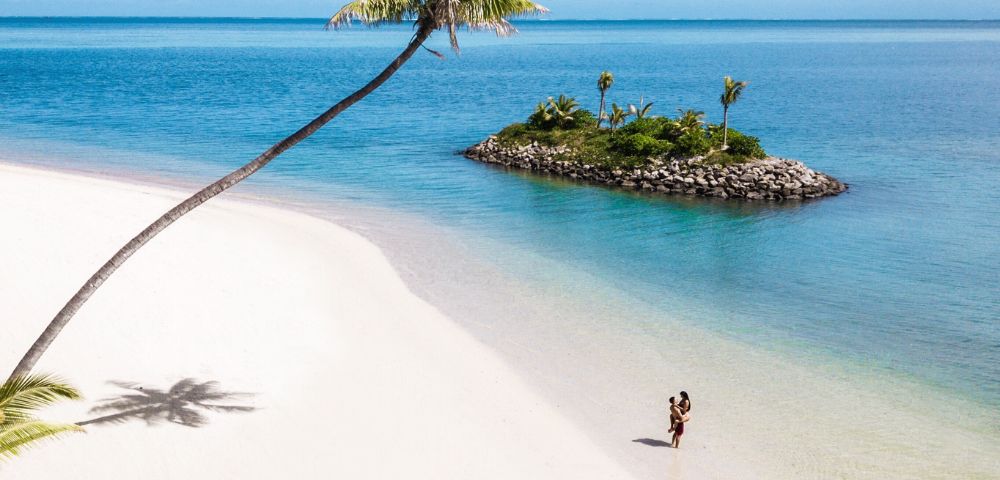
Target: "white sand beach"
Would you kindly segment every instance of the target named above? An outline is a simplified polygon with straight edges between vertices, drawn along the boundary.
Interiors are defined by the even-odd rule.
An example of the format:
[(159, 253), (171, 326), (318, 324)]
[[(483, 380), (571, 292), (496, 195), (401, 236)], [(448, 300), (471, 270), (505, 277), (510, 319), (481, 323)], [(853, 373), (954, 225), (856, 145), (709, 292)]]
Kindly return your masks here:
[[(225, 479), (324, 478), (613, 479), (631, 477), (556, 407), (531, 390), (496, 354), (410, 292), (378, 249), (356, 233), (304, 214), (218, 198), (178, 222), (140, 251), (94, 296), (51, 347), (35, 370), (59, 374), (84, 392), (86, 401), (65, 404), (42, 413), (50, 421), (88, 422), (86, 433), (50, 442), (0, 466), (0, 477), (22, 480), (66, 478)], [(171, 190), (10, 165), (0, 165), (0, 303), (3, 307), (0, 364), (8, 370), (85, 278), (137, 231), (185, 195)], [(247, 407), (234, 409), (206, 409), (203, 404)]]

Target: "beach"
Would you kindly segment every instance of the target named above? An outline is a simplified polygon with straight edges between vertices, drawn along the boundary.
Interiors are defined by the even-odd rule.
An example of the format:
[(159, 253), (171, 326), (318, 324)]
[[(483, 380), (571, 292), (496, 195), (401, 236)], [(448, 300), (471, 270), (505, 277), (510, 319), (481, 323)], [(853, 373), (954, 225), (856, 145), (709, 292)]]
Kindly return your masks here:
[[(3, 478), (32, 479), (62, 478), (99, 479), (138, 475), (148, 479), (189, 478), (633, 478), (552, 404), (533, 391), (498, 356), (408, 289), (379, 250), (360, 236), (328, 222), (297, 212), (219, 199), (186, 216), (144, 248), (104, 285), (55, 341), (35, 370), (60, 375), (84, 392), (85, 401), (65, 403), (41, 413), (46, 420), (84, 423), (88, 432), (45, 444), (0, 467)], [(11, 367), (81, 282), (135, 232), (184, 196), (169, 189), (3, 164), (0, 168), (0, 221), (4, 226), (0, 305), (4, 305), (1, 364)]]
[[(420, 51), (383, 87), (241, 184), (174, 224), (116, 273), (58, 338), (39, 366), (82, 388), (87, 399), (41, 412), (44, 419), (84, 422), (89, 433), (47, 443), (0, 466), (1, 478), (116, 478), (135, 473), (184, 478), (322, 477), (549, 478), (678, 478), (995, 479), (1000, 471), (1000, 241), (1000, 116), (1000, 89), (975, 88), (1000, 76), (1000, 21), (545, 21), (518, 21), (518, 36), (462, 35), (463, 55), (443, 61)], [(327, 32), (322, 19), (2, 17), (0, 26), (0, 306), (0, 350), (9, 369), (73, 292), (113, 251), (172, 204), (256, 156), (380, 72), (414, 34), (410, 25)], [(751, 82), (728, 116), (733, 129), (757, 137), (767, 153), (801, 161), (850, 185), (842, 195), (809, 201), (749, 202), (602, 188), (569, 178), (537, 175), (462, 158), (459, 151), (528, 116), (537, 102), (564, 94), (594, 112), (600, 104), (597, 76), (606, 69), (617, 78), (606, 101), (653, 105), (650, 115), (671, 117), (691, 107), (717, 125), (724, 115), (719, 99), (724, 75)], [(667, 398), (689, 391), (694, 410), (680, 449), (668, 449)], [(444, 35), (428, 47), (448, 50)]]
[[(825, 362), (789, 359), (663, 318), (635, 318), (643, 328), (627, 332), (609, 330), (608, 323), (630, 308), (613, 292), (591, 298), (590, 311), (581, 310), (557, 287), (528, 289), (485, 264), (476, 264), (449, 243), (444, 232), (422, 230), (396, 217), (344, 218), (351, 230), (318, 216), (286, 208), (281, 199), (236, 192), (210, 202), (177, 222), (126, 263), (70, 323), (42, 359), (35, 371), (60, 374), (83, 391), (86, 400), (61, 404), (40, 413), (46, 420), (82, 423), (88, 432), (48, 443), (0, 466), (0, 474), (14, 478), (111, 478), (123, 471), (143, 471), (153, 478), (271, 478), (335, 474), (359, 478), (728, 478), (790, 478), (812, 474), (827, 478), (988, 478), (996, 466), (992, 419), (978, 407), (949, 398), (952, 409), (936, 412), (941, 424), (924, 419), (944, 393)], [(0, 163), (0, 220), (9, 234), (0, 238), (4, 259), (0, 298), (11, 320), (1, 334), (6, 364), (13, 365), (53, 314), (88, 275), (134, 232), (184, 196), (180, 187), (132, 179)], [(665, 407), (672, 386), (694, 392), (694, 419), (679, 450), (669, 449)], [(557, 265), (528, 257), (549, 275), (574, 276)], [(844, 421), (844, 403), (865, 405)], [(671, 349), (660, 348), (659, 339), (670, 339)]]

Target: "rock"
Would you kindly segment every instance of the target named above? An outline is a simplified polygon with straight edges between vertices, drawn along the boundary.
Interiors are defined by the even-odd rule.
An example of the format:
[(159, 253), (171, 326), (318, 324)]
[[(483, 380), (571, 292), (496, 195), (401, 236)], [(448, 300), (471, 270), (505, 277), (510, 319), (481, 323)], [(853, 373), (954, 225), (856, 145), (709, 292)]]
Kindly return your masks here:
[(525, 145), (503, 146), (494, 134), (482, 142), (467, 149), (463, 153), (466, 157), (483, 162), (534, 171), (539, 173), (564, 176), (574, 179), (662, 193), (681, 193), (726, 198), (797, 200), (838, 194), (848, 190), (847, 185), (828, 175), (810, 169), (800, 162), (781, 158), (768, 158), (747, 163), (723, 166), (703, 164), (703, 157), (679, 159), (651, 157), (644, 166), (612, 170), (608, 167), (589, 164), (579, 164), (567, 160), (564, 155), (573, 151), (565, 146), (549, 147), (534, 141)]

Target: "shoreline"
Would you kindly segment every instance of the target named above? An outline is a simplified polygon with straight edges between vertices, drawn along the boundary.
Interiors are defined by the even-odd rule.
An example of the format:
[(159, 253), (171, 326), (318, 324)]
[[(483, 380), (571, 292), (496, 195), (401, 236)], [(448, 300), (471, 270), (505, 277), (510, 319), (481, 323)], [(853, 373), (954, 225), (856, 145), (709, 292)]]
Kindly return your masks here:
[(812, 170), (801, 162), (777, 157), (760, 158), (737, 164), (723, 165), (704, 162), (702, 157), (680, 159), (648, 157), (644, 164), (632, 167), (583, 164), (583, 162), (560, 159), (572, 150), (565, 146), (543, 146), (536, 141), (526, 145), (503, 145), (497, 135), (491, 135), (485, 140), (464, 150), (463, 156), (472, 160), (509, 169), (519, 169), (542, 175), (554, 176), (589, 184), (664, 195), (679, 195), (727, 199), (782, 201), (804, 201), (838, 195), (848, 190), (848, 185), (824, 173)]
[[(28, 452), (2, 469), (19, 478), (76, 477), (111, 478), (116, 471), (142, 469), (153, 478), (232, 476), (273, 479), (275, 475), (311, 477), (320, 472), (363, 478), (512, 478), (632, 478), (552, 405), (533, 392), (501, 359), (408, 289), (376, 246), (359, 235), (326, 221), (297, 212), (221, 198), (183, 218), (123, 266), (60, 335), (37, 369), (61, 374), (84, 391), (87, 401), (60, 405), (43, 413), (45, 418), (70, 421), (95, 420), (89, 409), (130, 390), (106, 382), (123, 381), (150, 389), (182, 388), (184, 379), (213, 383), (253, 411), (237, 413), (202, 411), (204, 425), (170, 425), (166, 412), (151, 428), (138, 419), (120, 424), (91, 423), (87, 436), (69, 437)], [(12, 364), (49, 319), (48, 315), (103, 256), (182, 195), (178, 191), (5, 164), (0, 164), (4, 222), (20, 233), (2, 240), (3, 250), (20, 254), (6, 259), (0, 301), (16, 321), (5, 335), (4, 364)], [(102, 462), (113, 451), (117, 460)]]
[[(633, 308), (595, 279), (583, 279), (600, 295), (583, 303), (558, 289), (564, 275), (580, 274), (560, 271), (564, 266), (522, 251), (494, 259), (496, 266), (476, 262), (448, 250), (456, 246), (439, 231), (414, 231), (411, 225), (397, 226), (394, 216), (359, 222), (355, 213), (332, 215), (335, 223), (342, 224), (378, 245), (412, 292), (441, 312), (495, 353), (551, 405), (555, 405), (602, 450), (641, 479), (669, 471), (681, 478), (770, 478), (816, 472), (851, 478), (898, 477), (929, 469), (956, 468), (953, 472), (983, 473), (983, 451), (997, 448), (987, 420), (979, 434), (957, 428), (942, 432), (942, 440), (924, 445), (905, 440), (903, 434), (921, 436), (934, 425), (911, 413), (926, 407), (923, 399), (905, 398), (913, 390), (905, 380), (894, 379), (888, 384), (871, 384), (883, 391), (855, 392), (846, 389), (865, 388), (869, 376), (861, 369), (845, 370), (820, 358), (810, 360), (779, 357), (767, 347), (729, 341), (709, 331), (701, 332), (678, 320)], [(665, 389), (677, 385), (697, 393), (699, 416), (680, 452), (634, 442), (643, 438), (661, 439), (667, 427), (660, 428)], [(873, 430), (845, 450), (835, 438), (849, 428), (835, 412), (845, 393), (870, 406), (858, 419)], [(787, 414), (766, 429), (739, 412), (751, 396), (754, 402), (790, 402)], [(977, 452), (959, 452), (953, 459), (925, 459), (923, 455), (911, 456), (969, 436), (983, 442)], [(506, 262), (539, 263), (538, 269), (553, 279), (528, 284), (497, 269)], [(282, 204), (283, 199), (239, 191), (240, 201), (265, 210), (275, 209), (266, 203), (276, 200), (283, 208), (294, 208), (297, 203)], [(634, 325), (626, 331), (608, 328), (607, 320), (628, 314), (635, 317)], [(960, 423), (961, 410), (946, 413), (949, 422)], [(305, 203), (299, 207), (317, 211), (306, 215), (330, 219)], [(500, 246), (477, 243), (475, 248), (493, 251)], [(788, 391), (781, 386), (791, 383), (806, 391)], [(450, 252), (428, 257), (426, 253), (444, 248)], [(671, 338), (668, 351), (656, 340)], [(767, 372), (783, 371), (781, 382)], [(830, 463), (841, 457), (854, 458), (849, 462)], [(883, 453), (868, 458), (872, 448)], [(884, 445), (868, 443), (880, 437)], [(954, 478), (944, 472), (935, 478)], [(826, 435), (812, 430), (827, 429)]]

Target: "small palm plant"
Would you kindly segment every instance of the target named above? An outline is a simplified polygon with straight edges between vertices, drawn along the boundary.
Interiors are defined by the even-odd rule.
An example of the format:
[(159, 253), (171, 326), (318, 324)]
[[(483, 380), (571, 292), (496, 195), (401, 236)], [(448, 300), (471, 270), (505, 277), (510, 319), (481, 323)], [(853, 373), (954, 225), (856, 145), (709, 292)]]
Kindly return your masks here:
[(678, 128), (681, 134), (701, 128), (704, 124), (703, 120), (704, 112), (691, 109), (685, 111), (679, 110), (680, 114), (677, 120)]
[(552, 116), (549, 112), (549, 110), (545, 102), (541, 102), (536, 105), (534, 112), (530, 118), (537, 122), (539, 124), (546, 124), (552, 121)]
[(654, 103), (644, 104), (644, 98), (640, 96), (640, 101), (639, 106), (630, 103), (628, 107), (630, 115), (634, 116), (638, 119), (645, 118)]
[(601, 94), (598, 118), (598, 127), (600, 127), (601, 122), (605, 117), (605, 100), (607, 91), (613, 86), (614, 80), (613, 74), (609, 71), (603, 71), (600, 75), (597, 84)]
[(573, 98), (561, 94), (557, 100), (552, 97), (548, 98), (548, 112), (549, 117), (555, 120), (557, 125), (561, 127), (571, 127), (575, 120), (574, 114), (579, 110), (579, 103)]
[(18, 455), (22, 449), (43, 439), (55, 437), (66, 433), (83, 431), (83, 427), (73, 424), (58, 424), (41, 421), (34, 417), (34, 411), (62, 400), (76, 400), (81, 398), (78, 391), (57, 378), (46, 375), (30, 375), (11, 378), (0, 386), (0, 458), (9, 458)]
[(728, 108), (740, 98), (744, 89), (749, 83), (745, 81), (735, 81), (729, 76), (724, 76), (724, 92), (720, 97), (720, 103), (724, 106), (723, 130), (723, 150), (727, 149), (728, 133)]
[(611, 129), (611, 136), (614, 136), (615, 130), (619, 125), (622, 125), (630, 114), (615, 103), (612, 103), (611, 113), (606, 116), (609, 122)]

